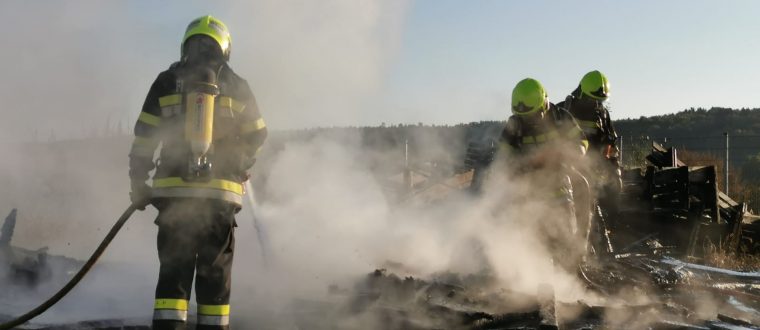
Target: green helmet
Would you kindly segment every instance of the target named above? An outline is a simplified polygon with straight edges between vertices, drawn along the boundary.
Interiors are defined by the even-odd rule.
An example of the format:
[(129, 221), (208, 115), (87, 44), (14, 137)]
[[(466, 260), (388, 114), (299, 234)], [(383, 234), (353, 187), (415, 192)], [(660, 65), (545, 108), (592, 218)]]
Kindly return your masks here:
[(584, 75), (580, 83), (580, 87), (582, 94), (597, 100), (601, 101), (605, 101), (609, 96), (609, 82), (606, 76), (599, 71), (595, 70), (587, 73), (588, 74)]
[(204, 35), (209, 37), (216, 41), (220, 48), (225, 59), (229, 61), (229, 57), (231, 48), (231, 37), (229, 31), (223, 22), (209, 15), (205, 15), (194, 20), (187, 27), (182, 41), (183, 45), (190, 37), (198, 35)]
[(517, 84), (513, 90), (511, 104), (512, 113), (516, 115), (527, 115), (539, 112), (545, 112), (548, 108), (548, 96), (543, 86), (537, 80), (530, 78), (526, 78), (517, 83)]

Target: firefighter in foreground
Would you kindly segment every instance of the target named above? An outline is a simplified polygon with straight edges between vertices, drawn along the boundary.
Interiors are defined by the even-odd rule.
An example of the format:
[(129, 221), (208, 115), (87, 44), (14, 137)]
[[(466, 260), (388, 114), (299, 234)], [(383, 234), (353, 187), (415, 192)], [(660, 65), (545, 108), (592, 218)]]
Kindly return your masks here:
[(604, 103), (608, 98), (610, 91), (609, 81), (605, 75), (598, 71), (591, 71), (584, 75), (576, 89), (564, 101), (557, 104), (558, 107), (563, 108), (570, 112), (583, 130), (589, 141), (589, 157), (596, 165), (594, 169), (605, 178), (609, 188), (619, 191), (622, 185), (619, 158), (619, 150), (616, 144), (617, 134), (613, 126), (608, 109)]
[(573, 191), (574, 177), (578, 175), (571, 166), (584, 156), (588, 147), (588, 141), (571, 115), (566, 111), (549, 102), (547, 93), (542, 85), (536, 79), (526, 78), (518, 83), (513, 90), (511, 104), (512, 115), (508, 120), (502, 132), (496, 157), (505, 162), (512, 175), (528, 180), (538, 198), (548, 203), (553, 209), (561, 210), (559, 219), (537, 219), (556, 262), (567, 268), (575, 267), (583, 254), (582, 247), (574, 243), (585, 243), (585, 230), (588, 226), (581, 222), (589, 220), (585, 217), (578, 217), (576, 208), (585, 209), (583, 205), (575, 205)]
[[(253, 95), (246, 81), (234, 73), (228, 64), (231, 46), (230, 34), (225, 24), (210, 15), (193, 20), (188, 26), (181, 45), (181, 59), (159, 74), (148, 93), (134, 130), (135, 138), (129, 156), (131, 187), (130, 197), (133, 203), (151, 203), (160, 211), (155, 222), (159, 227), (157, 243), (160, 266), (153, 316), (153, 329), (185, 329), (192, 284), (195, 275), (198, 329), (229, 329), (231, 269), (233, 259), (235, 215), (242, 207), (243, 185), (254, 162), (256, 152), (266, 138), (267, 132)], [(155, 149), (161, 144), (160, 156), (155, 164), (153, 158)], [(155, 166), (151, 188), (146, 182)]]

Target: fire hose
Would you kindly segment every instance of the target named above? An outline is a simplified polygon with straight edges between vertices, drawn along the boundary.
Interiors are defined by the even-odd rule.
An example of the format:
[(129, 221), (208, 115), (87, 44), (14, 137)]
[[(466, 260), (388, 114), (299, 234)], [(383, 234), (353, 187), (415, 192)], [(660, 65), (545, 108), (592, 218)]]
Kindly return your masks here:
[(10, 321), (0, 324), (0, 330), (4, 330), (11, 329), (24, 323), (43, 313), (55, 304), (73, 289), (95, 264), (116, 235), (125, 223), (137, 209), (143, 207), (138, 203), (133, 203), (127, 208), (116, 222), (97, 248), (87, 261), (73, 277), (56, 293), (44, 302), (32, 310)]

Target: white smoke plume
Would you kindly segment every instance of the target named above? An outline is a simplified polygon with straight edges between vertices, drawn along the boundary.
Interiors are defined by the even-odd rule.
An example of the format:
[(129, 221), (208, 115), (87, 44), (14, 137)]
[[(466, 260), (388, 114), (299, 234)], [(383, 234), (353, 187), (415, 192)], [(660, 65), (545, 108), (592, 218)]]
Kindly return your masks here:
[[(399, 44), (408, 2), (402, 1), (345, 1), (289, 2), (273, 1), (231, 2), (222, 5), (192, 4), (199, 12), (180, 17), (143, 13), (154, 3), (108, 3), (91, 1), (58, 3), (3, 2), (0, 6), (0, 16), (8, 26), (24, 27), (0, 37), (5, 50), (0, 58), (5, 79), (0, 86), (4, 120), (0, 122), (2, 161), (0, 165), (0, 213), (18, 206), (20, 215), (13, 244), (29, 248), (50, 247), (51, 253), (83, 259), (92, 251), (128, 202), (127, 154), (130, 140), (127, 136), (103, 137), (116, 126), (131, 127), (152, 79), (177, 57), (181, 33), (187, 21), (208, 11), (226, 20), (233, 31), (233, 68), (250, 82), (270, 129), (361, 124), (374, 120), (374, 102), (380, 98), (386, 71)], [(348, 134), (342, 137), (290, 143), (279, 153), (267, 153), (269, 166), (256, 167), (256, 175), (265, 177), (265, 195), (258, 211), (270, 242), (267, 264), (263, 263), (247, 210), (239, 214), (238, 242), (233, 278), (233, 319), (255, 325), (267, 316), (282, 314), (285, 322), (291, 299), (321, 299), (330, 283), (347, 283), (390, 262), (407, 266), (409, 275), (428, 277), (439, 271), (476, 272), (490, 266), (503, 287), (531, 294), (539, 283), (552, 282), (563, 300), (584, 294), (569, 274), (556, 271), (545, 248), (533, 232), (535, 222), (555, 217), (539, 212), (546, 204), (526, 204), (516, 207), (496, 198), (516, 197), (525, 187), (511, 180), (484, 200), (456, 197), (441, 207), (405, 210), (390, 202), (373, 173), (367, 169), (359, 135)], [(136, 215), (116, 238), (101, 262), (71, 295), (38, 320), (45, 323), (105, 318), (149, 318), (157, 268), (153, 208)], [(19, 314), (48, 296), (59, 283), (51, 283), (26, 294), (8, 313)], [(475, 258), (469, 250), (474, 241), (483, 248)], [(171, 5), (156, 5), (155, 12), (174, 12)], [(447, 148), (439, 141), (428, 139), (429, 148)]]

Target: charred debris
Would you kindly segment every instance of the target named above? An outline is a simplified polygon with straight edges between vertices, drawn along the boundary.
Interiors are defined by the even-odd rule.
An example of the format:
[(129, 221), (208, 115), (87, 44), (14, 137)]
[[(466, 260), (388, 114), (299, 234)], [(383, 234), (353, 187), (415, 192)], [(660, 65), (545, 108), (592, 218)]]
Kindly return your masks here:
[[(625, 170), (623, 191), (617, 204), (601, 199), (595, 207), (591, 239), (594, 256), (578, 268), (577, 275), (589, 290), (601, 296), (605, 303), (557, 301), (550, 283), (540, 286), (533, 293), (511, 292), (499, 287), (488, 274), (461, 276), (454, 274), (439, 274), (427, 279), (400, 277), (384, 269), (375, 270), (353, 287), (345, 290), (333, 285), (328, 291), (345, 299), (341, 302), (299, 302), (295, 319), (300, 328), (331, 329), (349, 329), (359, 320), (368, 324), (382, 324), (384, 329), (722, 329), (760, 329), (760, 264), (728, 268), (715, 267), (715, 255), (737, 259), (755, 256), (760, 246), (760, 224), (744, 203), (735, 201), (718, 189), (715, 166), (689, 166), (678, 159), (676, 150), (653, 143), (646, 167)], [(392, 191), (403, 195), (402, 201), (426, 203), (446, 197), (444, 191), (466, 190), (473, 178), (473, 171), (453, 171), (431, 164), (410, 165), (396, 177)], [(625, 298), (632, 295), (647, 297), (646, 302), (634, 303)]]
[[(730, 259), (756, 255), (760, 246), (760, 224), (744, 203), (735, 201), (718, 189), (715, 166), (689, 166), (678, 159), (676, 150), (654, 143), (645, 168), (626, 169), (623, 174), (624, 186), (619, 203), (598, 202), (595, 208), (592, 235), (593, 256), (577, 269), (577, 276), (588, 289), (601, 297), (603, 302), (561, 301), (556, 299), (551, 284), (540, 285), (532, 292), (516, 292), (501, 288), (490, 273), (465, 275), (446, 273), (423, 278), (399, 276), (386, 269), (378, 269), (364, 276), (357, 283), (331, 285), (325, 300), (297, 300), (292, 303), (290, 319), (285, 324), (274, 322), (273, 328), (316, 329), (618, 329), (760, 329), (760, 271), (752, 267), (720, 268), (713, 259), (716, 254)], [(431, 203), (454, 191), (465, 191), (473, 179), (473, 172), (434, 164), (411, 164), (407, 163), (403, 172), (383, 180), (388, 190), (407, 203)], [(10, 245), (17, 217), (14, 209), (3, 224), (0, 242), (2, 276), (13, 279), (13, 283), (30, 287), (51, 277), (66, 278), (67, 274), (52, 274), (47, 249), (27, 250)], [(63, 325), (29, 325), (28, 329), (139, 329), (145, 326), (128, 320), (102, 320)], [(81, 265), (81, 261), (60, 257), (53, 257), (71, 268)], [(632, 295), (647, 297), (642, 300), (625, 299)], [(0, 321), (9, 317), (0, 312)]]

